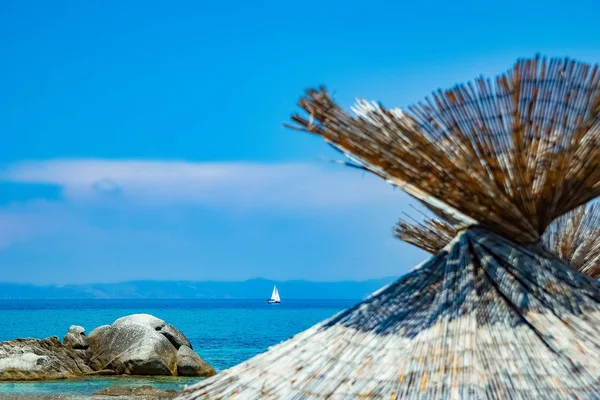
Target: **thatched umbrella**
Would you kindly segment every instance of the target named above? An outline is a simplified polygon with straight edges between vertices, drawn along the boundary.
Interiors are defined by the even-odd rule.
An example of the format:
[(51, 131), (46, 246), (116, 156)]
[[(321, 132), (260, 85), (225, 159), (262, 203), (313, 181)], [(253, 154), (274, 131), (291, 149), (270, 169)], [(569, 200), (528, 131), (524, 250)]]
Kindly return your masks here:
[[(600, 204), (596, 203), (582, 206), (560, 217), (551, 224), (542, 236), (542, 243), (548, 250), (579, 271), (595, 279), (600, 278)], [(394, 230), (395, 236), (401, 240), (434, 254), (441, 250), (457, 235), (460, 228), (435, 217), (426, 217), (421, 221), (400, 218)]]
[(466, 226), (449, 244), (423, 264), (360, 303), (237, 366), (183, 391), (184, 399), (400, 399), (597, 398), (600, 381), (600, 284), (573, 269), (540, 245), (540, 238), (552, 221), (600, 195), (600, 71), (595, 67), (565, 59), (546, 59), (521, 60), (510, 70), (493, 81), (484, 79), (433, 94), (432, 98), (407, 109), (401, 116), (378, 105), (369, 106), (369, 119), (350, 115), (333, 102), (326, 90), (309, 90), (299, 103), (308, 116), (293, 116), (300, 129), (319, 135), (351, 155), (362, 165), (449, 217)]

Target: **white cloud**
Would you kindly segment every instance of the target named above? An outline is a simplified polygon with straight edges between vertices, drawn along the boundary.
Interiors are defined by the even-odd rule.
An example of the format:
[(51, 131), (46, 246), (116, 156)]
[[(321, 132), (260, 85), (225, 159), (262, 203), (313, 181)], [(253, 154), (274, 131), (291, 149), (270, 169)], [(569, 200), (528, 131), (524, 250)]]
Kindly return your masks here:
[[(169, 216), (187, 215), (187, 208), (192, 207), (223, 213), (265, 213), (278, 212), (296, 217), (300, 215), (337, 213), (350, 219), (358, 212), (391, 214), (399, 207), (410, 202), (408, 197), (381, 180), (353, 169), (324, 163), (307, 164), (297, 163), (204, 163), (163, 161), (93, 160), (51, 160), (17, 162), (0, 169), (0, 182), (56, 185), (62, 189), (62, 200), (35, 199), (24, 202), (12, 202), (0, 207), (0, 250), (19, 242), (42, 236), (60, 237), (64, 233), (101, 237), (106, 228), (102, 222), (107, 214), (115, 226), (135, 225), (136, 215), (144, 215), (144, 208), (156, 216), (156, 226), (170, 226)], [(145, 233), (136, 231), (135, 237)]]
[(402, 195), (380, 180), (351, 169), (323, 164), (279, 163), (209, 163), (162, 161), (104, 160), (51, 160), (47, 161), (26, 161), (13, 164), (0, 171), (0, 181), (53, 184), (60, 186), (67, 201), (81, 202), (120, 201), (143, 205), (183, 204), (225, 208), (229, 207), (249, 209), (288, 209), (343, 208), (357, 206), (375, 206), (384, 203), (402, 201)]

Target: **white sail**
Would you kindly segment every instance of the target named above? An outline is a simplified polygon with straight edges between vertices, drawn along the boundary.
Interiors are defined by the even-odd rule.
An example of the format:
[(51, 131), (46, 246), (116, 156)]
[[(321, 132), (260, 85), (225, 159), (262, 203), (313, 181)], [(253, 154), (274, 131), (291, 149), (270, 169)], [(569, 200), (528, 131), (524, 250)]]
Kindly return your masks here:
[(274, 302), (279, 302), (281, 301), (278, 290), (276, 286), (275, 285), (271, 296), (271, 300), (276, 301)]

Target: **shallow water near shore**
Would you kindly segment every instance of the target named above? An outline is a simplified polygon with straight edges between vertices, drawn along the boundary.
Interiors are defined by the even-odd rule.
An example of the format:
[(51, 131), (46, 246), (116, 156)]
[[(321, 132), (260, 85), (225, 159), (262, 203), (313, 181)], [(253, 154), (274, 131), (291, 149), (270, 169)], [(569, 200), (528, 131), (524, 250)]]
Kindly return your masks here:
[(0, 383), (0, 393), (3, 394), (72, 394), (90, 396), (99, 391), (112, 386), (135, 386), (150, 385), (162, 390), (180, 390), (186, 385), (190, 385), (199, 381), (202, 378), (166, 377), (126, 377), (115, 376), (111, 377), (95, 377), (81, 378), (70, 380), (64, 380), (37, 382), (32, 382)]
[[(82, 325), (87, 333), (99, 326), (112, 323), (116, 318), (137, 313), (148, 313), (171, 323), (186, 335), (198, 353), (218, 371), (229, 368), (308, 328), (318, 322), (354, 304), (355, 300), (288, 300), (278, 305), (269, 305), (262, 299), (250, 300), (0, 300), (0, 341), (29, 337), (42, 338), (56, 335), (62, 340), (70, 325)], [(64, 381), (5, 383), (0, 382), (0, 394), (67, 394), (90, 395), (111, 385), (137, 386), (151, 385), (164, 390), (170, 389), (177, 390), (183, 386), (197, 382), (199, 378), (155, 377), (144, 378), (116, 377), (94, 377), (82, 379)]]

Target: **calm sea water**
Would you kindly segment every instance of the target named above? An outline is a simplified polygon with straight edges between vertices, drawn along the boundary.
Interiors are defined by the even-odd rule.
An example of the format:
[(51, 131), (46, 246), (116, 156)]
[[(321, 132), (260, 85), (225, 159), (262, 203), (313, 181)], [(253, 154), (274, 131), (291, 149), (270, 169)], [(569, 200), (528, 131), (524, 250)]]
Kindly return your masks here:
[[(350, 300), (285, 300), (280, 305), (268, 305), (263, 299), (257, 300), (0, 300), (0, 341), (29, 337), (41, 338), (51, 336), (57, 336), (62, 339), (70, 325), (81, 325), (89, 332), (100, 325), (109, 324), (119, 317), (136, 313), (148, 313), (162, 319), (180, 329), (189, 339), (197, 352), (218, 371), (231, 367), (259, 353), (349, 306), (357, 302)], [(0, 383), (0, 393), (67, 393), (90, 394), (112, 384), (152, 384), (165, 389), (177, 389), (183, 384), (193, 383), (193, 379), (170, 379), (158, 378), (125, 380), (121, 378), (93, 378), (95, 379), (60, 382), (28, 383)]]

